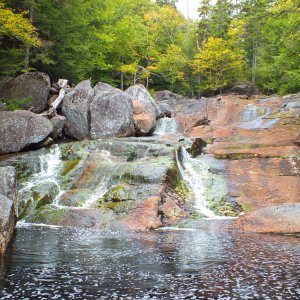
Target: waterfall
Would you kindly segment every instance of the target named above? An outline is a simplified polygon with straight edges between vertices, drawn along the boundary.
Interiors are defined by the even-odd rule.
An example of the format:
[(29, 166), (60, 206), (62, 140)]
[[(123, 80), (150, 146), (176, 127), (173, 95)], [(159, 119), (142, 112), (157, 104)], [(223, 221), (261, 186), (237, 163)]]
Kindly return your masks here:
[(27, 182), (23, 188), (19, 190), (19, 193), (29, 190), (33, 187), (41, 183), (48, 182), (52, 182), (56, 184), (60, 191), (60, 187), (57, 178), (58, 173), (61, 166), (61, 162), (60, 158), (61, 154), (60, 149), (58, 145), (54, 145), (47, 154), (43, 154), (39, 156), (39, 172), (35, 174), (33, 178), (28, 182)]
[(61, 160), (60, 158), (61, 154), (60, 149), (58, 145), (56, 145), (52, 148), (51, 148), (49, 153), (48, 154), (42, 155), (39, 157), (40, 163), (40, 171), (37, 176), (41, 179), (39, 180), (46, 179), (50, 179), (54, 177), (57, 175), (61, 165)]
[(162, 118), (158, 120), (156, 128), (153, 134), (154, 135), (161, 135), (176, 134), (177, 132), (177, 123), (175, 118)]
[(180, 147), (182, 148), (176, 153), (176, 160), (179, 171), (182, 178), (187, 183), (189, 187), (192, 191), (195, 197), (195, 208), (201, 212), (201, 213), (207, 217), (214, 218), (218, 217), (210, 210), (209, 206), (206, 200), (206, 192), (210, 179), (210, 175), (208, 166), (204, 163), (198, 160), (191, 158), (191, 157), (184, 147)]

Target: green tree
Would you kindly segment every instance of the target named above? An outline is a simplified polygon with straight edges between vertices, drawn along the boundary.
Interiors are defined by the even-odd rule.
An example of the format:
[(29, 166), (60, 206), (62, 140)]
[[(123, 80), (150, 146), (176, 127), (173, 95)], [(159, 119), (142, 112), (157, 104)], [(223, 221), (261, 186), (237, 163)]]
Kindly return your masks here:
[(174, 7), (175, 9), (176, 7), (175, 3), (179, 1), (177, 0), (156, 0), (156, 3), (160, 6), (170, 5)]
[(241, 53), (235, 52), (231, 49), (229, 43), (223, 39), (210, 37), (201, 49), (200, 48), (191, 64), (194, 75), (200, 75), (201, 80), (200, 85), (200, 90), (204, 92), (221, 89), (227, 87), (238, 79), (240, 79), (243, 73), (243, 57)]
[(41, 44), (40, 39), (39, 41), (36, 28), (32, 25), (30, 20), (28, 17), (28, 12), (26, 11), (21, 12), (17, 13), (11, 8), (5, 6), (3, 1), (0, 1), (0, 43), (1, 47), (0, 54), (0, 74), (9, 76), (14, 75), (18, 71), (23, 70), (26, 60), (25, 51), (31, 47), (39, 47)]
[(189, 86), (186, 82), (186, 69), (188, 64), (188, 60), (180, 47), (172, 44), (167, 47), (166, 53), (161, 55), (157, 63), (149, 69), (153, 72), (159, 73), (169, 85), (169, 88), (178, 92), (182, 92), (183, 90)]

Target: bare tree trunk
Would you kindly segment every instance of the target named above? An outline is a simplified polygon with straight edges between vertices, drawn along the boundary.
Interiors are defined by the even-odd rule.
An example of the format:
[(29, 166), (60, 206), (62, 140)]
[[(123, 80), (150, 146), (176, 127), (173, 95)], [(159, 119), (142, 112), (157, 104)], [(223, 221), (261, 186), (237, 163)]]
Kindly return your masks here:
[[(27, 70), (29, 69), (30, 53), (30, 48), (29, 44), (26, 44), (25, 56), (24, 63), (24, 69)], [(33, 4), (31, 1), (29, 12), (30, 20), (32, 24), (33, 21)]]
[(257, 46), (258, 48), (257, 42), (257, 38), (256, 38), (254, 43), (253, 45), (253, 49), (252, 66), (252, 84), (255, 85), (256, 80), (256, 76), (257, 60)]
[(124, 75), (122, 71), (121, 73), (121, 89), (123, 92), (124, 88)]

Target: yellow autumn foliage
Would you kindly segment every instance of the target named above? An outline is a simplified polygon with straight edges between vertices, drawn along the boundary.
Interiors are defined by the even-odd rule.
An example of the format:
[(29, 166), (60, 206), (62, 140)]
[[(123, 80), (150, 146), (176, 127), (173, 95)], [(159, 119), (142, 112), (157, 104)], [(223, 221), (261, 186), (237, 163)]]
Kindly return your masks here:
[(210, 37), (206, 42), (203, 47), (199, 49), (194, 59), (191, 64), (193, 74), (201, 76), (201, 86), (202, 90), (213, 90), (225, 87), (229, 85), (242, 76), (244, 63), (243, 56), (239, 51), (235, 51), (230, 48), (230, 44), (221, 38), (216, 38)]
[(35, 27), (31, 24), (29, 19), (26, 18), (27, 12), (18, 13), (14, 13), (11, 9), (5, 7), (3, 2), (0, 0), (0, 36), (8, 36), (16, 39), (26, 44), (34, 46), (40, 46), (41, 44), (37, 36), (37, 32)]

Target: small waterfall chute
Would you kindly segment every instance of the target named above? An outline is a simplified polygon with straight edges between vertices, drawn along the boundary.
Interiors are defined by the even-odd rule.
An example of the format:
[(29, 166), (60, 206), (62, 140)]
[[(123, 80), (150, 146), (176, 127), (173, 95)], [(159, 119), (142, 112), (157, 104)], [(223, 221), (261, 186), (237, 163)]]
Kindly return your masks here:
[(179, 151), (176, 152), (176, 158), (177, 164), (180, 174), (183, 179), (188, 185), (192, 191), (194, 195), (195, 199), (195, 209), (199, 210), (204, 216), (211, 218), (215, 218), (217, 217), (214, 212), (210, 209), (206, 199), (206, 193), (210, 178), (209, 167), (204, 163), (192, 158), (191, 157), (184, 147), (181, 147)]
[(160, 136), (165, 135), (176, 134), (177, 132), (177, 122), (175, 118), (162, 118), (157, 121), (157, 125), (153, 135), (158, 135)]

